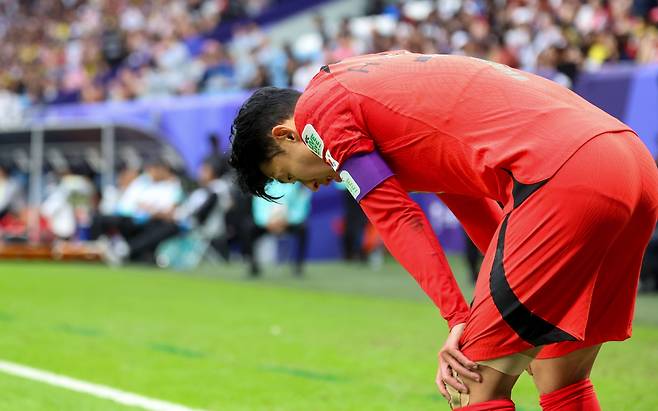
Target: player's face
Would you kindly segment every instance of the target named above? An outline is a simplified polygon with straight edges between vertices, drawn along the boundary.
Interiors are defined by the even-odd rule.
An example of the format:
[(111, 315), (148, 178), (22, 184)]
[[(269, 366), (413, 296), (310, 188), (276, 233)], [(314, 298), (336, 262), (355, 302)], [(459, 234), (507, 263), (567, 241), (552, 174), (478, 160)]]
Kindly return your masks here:
[(293, 183), (299, 181), (313, 191), (317, 191), (321, 185), (327, 185), (335, 180), (340, 181), (338, 174), (326, 163), (306, 147), (297, 131), (293, 121), (291, 119), (273, 128), (272, 135), (283, 152), (274, 156), (271, 160), (260, 165), (261, 171), (267, 176), (284, 183)]

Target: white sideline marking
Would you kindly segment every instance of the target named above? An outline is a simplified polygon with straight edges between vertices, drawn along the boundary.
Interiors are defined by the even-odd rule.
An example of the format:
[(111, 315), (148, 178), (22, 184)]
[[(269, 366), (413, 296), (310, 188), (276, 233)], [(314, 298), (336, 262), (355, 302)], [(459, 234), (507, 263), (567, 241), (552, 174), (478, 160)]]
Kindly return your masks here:
[(202, 411), (204, 410), (190, 408), (185, 406), (155, 399), (101, 385), (91, 383), (21, 365), (5, 361), (0, 360), (0, 371), (5, 373), (48, 384), (110, 400), (118, 403), (130, 406), (139, 407), (151, 411)]

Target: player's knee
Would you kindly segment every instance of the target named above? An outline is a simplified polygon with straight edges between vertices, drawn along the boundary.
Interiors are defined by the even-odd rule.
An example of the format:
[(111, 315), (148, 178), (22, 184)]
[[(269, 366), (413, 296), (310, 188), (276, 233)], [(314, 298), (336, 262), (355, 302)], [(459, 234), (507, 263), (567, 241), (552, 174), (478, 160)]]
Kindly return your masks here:
[(464, 384), (468, 387), (468, 403), (461, 405), (474, 404), (499, 399), (507, 399), (511, 398), (512, 389), (519, 375), (510, 375), (503, 373), (485, 365), (480, 365), (479, 371), (482, 378), (481, 382), (477, 382), (467, 379), (463, 379)]
[(460, 379), (467, 387), (469, 392), (467, 395), (461, 394), (447, 386), (449, 392), (451, 396), (451, 405), (454, 409), (461, 407), (483, 403), (495, 400), (509, 400), (511, 397), (511, 392), (514, 385), (521, 373), (526, 369), (537, 353), (540, 348), (534, 348), (528, 351), (488, 360), (482, 360), (478, 361), (480, 374), (482, 378), (481, 382), (476, 382), (469, 379)]
[[(511, 391), (521, 373), (525, 370), (541, 348), (534, 348), (523, 352), (488, 360), (483, 360), (477, 361), (480, 367), (479, 372), (481, 376), (481, 382), (477, 382), (466, 378), (462, 379), (457, 375), (454, 376), (468, 388), (468, 394), (461, 393), (447, 385), (445, 385), (451, 397), (450, 401), (452, 409), (462, 409), (458, 407), (475, 406), (481, 404), (485, 405), (493, 401), (509, 401), (511, 397)], [(482, 408), (484, 411), (490, 408)]]
[[(466, 378), (462, 379), (453, 371), (454, 377), (468, 388), (468, 393), (462, 393), (446, 384), (446, 388), (450, 396), (450, 405), (453, 410), (492, 410), (500, 408), (485, 408), (491, 406), (498, 401), (510, 401), (511, 393), (512, 388), (518, 376), (511, 376), (503, 374), (491, 368), (485, 366), (481, 366), (479, 371), (482, 378), (481, 382), (476, 382)], [(512, 402), (512, 408), (508, 409), (514, 410)]]

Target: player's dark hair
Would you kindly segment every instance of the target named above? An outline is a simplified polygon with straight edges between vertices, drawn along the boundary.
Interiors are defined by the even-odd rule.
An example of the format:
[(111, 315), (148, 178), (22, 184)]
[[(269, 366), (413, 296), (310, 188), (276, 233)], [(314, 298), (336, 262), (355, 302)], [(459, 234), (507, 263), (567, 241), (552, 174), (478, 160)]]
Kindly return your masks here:
[(232, 149), (229, 163), (237, 171), (237, 180), (242, 190), (271, 201), (278, 199), (267, 194), (265, 188), (273, 180), (261, 172), (260, 165), (270, 160), (276, 155), (283, 152), (271, 135), (272, 128), (291, 117), (301, 93), (296, 90), (272, 87), (265, 87), (254, 92), (251, 96), (241, 107), (233, 123), (231, 135)]

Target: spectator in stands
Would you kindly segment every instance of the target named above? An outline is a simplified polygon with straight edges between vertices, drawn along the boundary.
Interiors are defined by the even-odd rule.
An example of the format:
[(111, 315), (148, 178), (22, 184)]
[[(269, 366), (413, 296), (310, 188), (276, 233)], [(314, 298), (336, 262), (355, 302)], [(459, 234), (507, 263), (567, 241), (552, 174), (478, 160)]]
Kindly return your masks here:
[[(121, 256), (126, 256), (130, 253), (126, 248), (126, 243), (138, 236), (146, 229), (146, 223), (150, 220), (170, 215), (181, 201), (183, 196), (182, 188), (179, 179), (175, 176), (170, 167), (163, 159), (157, 158), (147, 164), (145, 173), (133, 179), (131, 183), (123, 190), (112, 214), (99, 214), (93, 218), (91, 228), (91, 238), (95, 240), (102, 236), (106, 255), (111, 262), (118, 262)], [(112, 242), (105, 240), (112, 237), (116, 241)]]
[(538, 74), (544, 77), (552, 80), (568, 88), (571, 88), (573, 83), (570, 77), (559, 70), (558, 63), (559, 53), (557, 48), (553, 46), (550, 46), (540, 53), (537, 59), (537, 67), (535, 71)]
[(212, 240), (212, 245), (226, 261), (230, 261), (230, 255), (231, 247), (236, 246), (245, 254), (250, 240), (250, 235), (253, 225), (253, 221), (251, 211), (251, 197), (246, 195), (235, 185), (234, 178), (234, 174), (228, 163), (228, 157), (222, 149), (219, 136), (215, 133), (211, 133), (208, 138), (210, 148), (210, 152), (204, 160), (204, 164), (211, 164), (214, 171), (214, 177), (219, 180), (225, 185), (228, 197), (228, 206), (224, 213), (224, 232)]
[(364, 231), (368, 220), (361, 208), (341, 182), (339, 186), (342, 192), (344, 209), (343, 230), (342, 240), (343, 252), (343, 258), (348, 261), (354, 261), (365, 262), (367, 257), (363, 243)]
[(153, 217), (157, 217), (161, 215), (168, 215), (183, 200), (183, 193), (180, 180), (174, 173), (171, 164), (163, 158), (156, 158), (146, 165), (146, 172), (151, 184), (147, 184), (138, 195), (133, 213), (134, 218), (146, 220)]
[(47, 222), (50, 232), (60, 239), (86, 239), (81, 237), (83, 233), (81, 229), (89, 226), (96, 189), (93, 183), (94, 172), (90, 166), (83, 160), (68, 161), (60, 154), (53, 151), (51, 158), (52, 165), (56, 179), (47, 190), (47, 195), (41, 206), (41, 214)]
[(199, 57), (199, 61), (204, 71), (197, 85), (197, 89), (201, 92), (206, 93), (215, 93), (233, 89), (236, 87), (235, 81), (234, 64), (232, 60), (225, 50), (223, 45), (219, 42), (215, 40), (206, 40), (203, 44), (201, 55)]
[(208, 157), (203, 163), (199, 172), (199, 188), (192, 192), (188, 198), (174, 213), (173, 218), (180, 229), (193, 230), (205, 241), (211, 244), (215, 249), (222, 250), (226, 247), (226, 237), (227, 233), (226, 218), (228, 212), (233, 206), (233, 200), (231, 196), (231, 184), (230, 179), (226, 174), (224, 158), (219, 157)]
[[(132, 184), (140, 175), (140, 169), (126, 163), (119, 169), (116, 181), (116, 186), (111, 185), (103, 188), (101, 198), (98, 209), (100, 215), (108, 216), (116, 214), (120, 214), (125, 210), (135, 208), (129, 204), (135, 200), (136, 196), (143, 187), (142, 185)], [(128, 191), (129, 187), (132, 190)]]
[(219, 241), (212, 243), (226, 261), (230, 261), (231, 257), (231, 248), (238, 248), (244, 260), (251, 260), (251, 235), (254, 225), (252, 209), (252, 197), (246, 194), (235, 184), (234, 177), (234, 173), (231, 171), (224, 180), (229, 182), (229, 190), (231, 201), (231, 206), (227, 211), (225, 220), (226, 230), (225, 236)]
[(254, 251), (254, 245), (258, 239), (267, 234), (278, 236), (285, 234), (290, 234), (296, 237), (297, 243), (297, 250), (293, 267), (293, 274), (300, 277), (303, 273), (303, 267), (306, 256), (307, 242), (307, 227), (306, 222), (310, 213), (311, 199), (310, 193), (301, 183), (291, 184), (285, 184), (274, 182), (267, 186), (271, 196), (281, 197), (276, 204), (255, 196), (252, 200), (254, 226), (251, 232), (251, 236), (247, 251), (250, 265), (250, 275), (257, 278), (261, 273), (261, 268)]
[(118, 20), (116, 15), (105, 15), (103, 21), (103, 30), (101, 34), (101, 45), (102, 55), (105, 62), (109, 67), (111, 71), (116, 71), (127, 55), (124, 34), (120, 29)]
[[(9, 165), (5, 163), (0, 163), (0, 221), (10, 214), (16, 213), (24, 206), (24, 202), (21, 188), (19, 184), (11, 175), (11, 169)], [(1, 222), (0, 227), (2, 227)]]
[(125, 238), (125, 241), (117, 241), (105, 250), (108, 261), (113, 264), (120, 264), (126, 260), (134, 260), (139, 259), (151, 261), (157, 247), (162, 242), (176, 235), (191, 230), (196, 230), (209, 241), (225, 233), (224, 219), (226, 210), (231, 206), (227, 183), (218, 177), (221, 170), (221, 164), (207, 159), (202, 165), (200, 169), (198, 182), (199, 186), (183, 203), (169, 211), (155, 213), (132, 235)]

